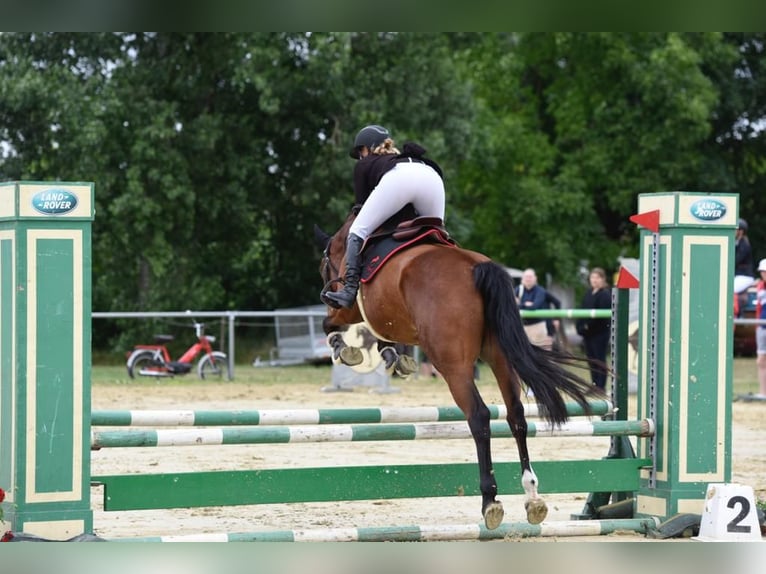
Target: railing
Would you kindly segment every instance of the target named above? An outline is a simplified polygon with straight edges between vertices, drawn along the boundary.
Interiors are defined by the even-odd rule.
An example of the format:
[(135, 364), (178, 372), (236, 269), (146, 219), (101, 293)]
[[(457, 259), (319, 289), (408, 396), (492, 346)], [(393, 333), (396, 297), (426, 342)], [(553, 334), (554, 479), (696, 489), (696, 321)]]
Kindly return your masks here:
[(238, 318), (271, 318), (289, 316), (307, 317), (308, 318), (317, 316), (321, 317), (326, 316), (324, 312), (306, 310), (296, 311), (285, 310), (281, 311), (194, 311), (188, 310), (175, 312), (94, 312), (90, 315), (95, 319), (134, 318), (138, 319), (149, 318), (211, 318), (226, 319), (228, 333), (226, 350), (229, 367), (229, 380), (233, 380), (234, 376), (235, 354), (235, 323)]
[[(326, 313), (321, 311), (300, 310), (296, 311), (282, 310), (280, 311), (189, 311), (167, 312), (92, 312), (92, 318), (110, 319), (115, 318), (134, 318), (138, 319), (147, 318), (213, 318), (226, 319), (228, 324), (227, 357), (229, 364), (229, 376), (231, 381), (234, 376), (235, 352), (235, 323), (238, 318), (272, 318), (288, 316), (310, 317), (324, 317)], [(593, 318), (611, 318), (611, 309), (550, 309), (548, 310), (521, 310), (521, 318), (547, 318), (570, 319)], [(734, 318), (734, 324), (755, 325), (766, 324), (766, 320), (742, 318)]]

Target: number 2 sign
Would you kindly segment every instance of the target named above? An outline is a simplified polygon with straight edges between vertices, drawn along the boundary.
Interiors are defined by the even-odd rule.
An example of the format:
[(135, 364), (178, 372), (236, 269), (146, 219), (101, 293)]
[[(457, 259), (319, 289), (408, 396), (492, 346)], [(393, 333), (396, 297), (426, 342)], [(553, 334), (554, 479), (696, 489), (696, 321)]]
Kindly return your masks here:
[(761, 541), (760, 527), (758, 521), (753, 489), (749, 486), (733, 483), (712, 483), (708, 485), (698, 539), (705, 541)]

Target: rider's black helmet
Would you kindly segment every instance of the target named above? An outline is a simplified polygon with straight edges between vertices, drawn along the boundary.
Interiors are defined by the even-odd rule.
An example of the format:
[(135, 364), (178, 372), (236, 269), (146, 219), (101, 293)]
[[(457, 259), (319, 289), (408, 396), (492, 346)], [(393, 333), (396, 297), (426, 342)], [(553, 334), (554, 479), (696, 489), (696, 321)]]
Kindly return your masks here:
[(360, 159), (359, 151), (361, 147), (365, 146), (371, 149), (383, 143), (386, 139), (390, 138), (390, 133), (386, 128), (379, 125), (368, 125), (361, 129), (358, 133), (355, 139), (349, 155), (354, 159)]

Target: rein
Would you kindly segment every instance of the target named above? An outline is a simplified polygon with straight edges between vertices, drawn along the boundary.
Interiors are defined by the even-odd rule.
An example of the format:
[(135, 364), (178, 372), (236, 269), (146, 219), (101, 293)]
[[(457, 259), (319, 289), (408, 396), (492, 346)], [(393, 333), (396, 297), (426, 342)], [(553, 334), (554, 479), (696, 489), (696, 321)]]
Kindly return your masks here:
[[(339, 269), (335, 266), (330, 258), (329, 248), (330, 250), (331, 238), (323, 252), (323, 258), (321, 264), (321, 272), (322, 279), (326, 282), (320, 294), (320, 297), (331, 290), (331, 287), (337, 283), (343, 283), (344, 281), (340, 276)], [(330, 277), (335, 276), (335, 279)]]
[[(323, 257), (320, 265), (321, 269), (320, 274), (325, 283), (324, 287), (320, 293), (320, 299), (325, 294), (333, 289), (330, 288), (337, 283), (345, 284), (344, 278), (340, 277), (340, 270), (335, 266), (330, 258), (330, 246), (334, 237), (334, 235), (327, 240), (326, 246), (323, 252)], [(355, 204), (350, 211), (356, 216), (362, 208), (361, 204)], [(335, 278), (330, 277), (335, 276)]]

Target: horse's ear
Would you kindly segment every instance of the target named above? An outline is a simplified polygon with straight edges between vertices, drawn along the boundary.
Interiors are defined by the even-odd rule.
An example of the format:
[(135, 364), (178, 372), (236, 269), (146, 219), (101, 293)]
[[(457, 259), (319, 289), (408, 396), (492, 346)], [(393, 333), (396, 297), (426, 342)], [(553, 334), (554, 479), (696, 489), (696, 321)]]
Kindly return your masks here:
[(316, 244), (322, 249), (325, 249), (329, 241), (332, 236), (324, 231), (316, 224), (314, 224), (314, 236)]

